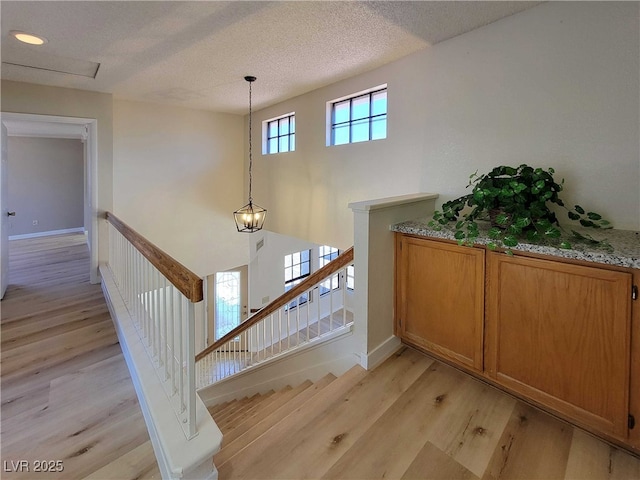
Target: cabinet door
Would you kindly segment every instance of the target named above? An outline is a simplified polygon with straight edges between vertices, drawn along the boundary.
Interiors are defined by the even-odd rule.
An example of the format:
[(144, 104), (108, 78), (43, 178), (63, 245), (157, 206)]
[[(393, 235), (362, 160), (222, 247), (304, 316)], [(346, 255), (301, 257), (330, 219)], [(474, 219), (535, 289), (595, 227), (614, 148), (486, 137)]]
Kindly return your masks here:
[(631, 274), (592, 267), (491, 253), (488, 258), (487, 343), (485, 367), (490, 377), (508, 387), (602, 431), (625, 438), (627, 429), (630, 344)]
[(396, 305), (396, 332), (406, 341), (477, 371), (482, 371), (483, 363), (484, 275), (484, 250), (404, 236), (398, 236), (396, 269), (397, 292)]

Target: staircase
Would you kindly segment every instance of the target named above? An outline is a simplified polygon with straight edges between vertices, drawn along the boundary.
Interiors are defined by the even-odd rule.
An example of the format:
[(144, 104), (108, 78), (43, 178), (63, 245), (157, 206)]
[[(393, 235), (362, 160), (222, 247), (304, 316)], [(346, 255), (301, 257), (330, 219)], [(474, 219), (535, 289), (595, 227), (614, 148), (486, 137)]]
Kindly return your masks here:
[(254, 479), (343, 478), (377, 478), (383, 475), (399, 479), (415, 462), (427, 441), (421, 432), (429, 420), (429, 414), (421, 421), (416, 421), (414, 412), (431, 410), (435, 413), (449, 403), (449, 397), (467, 378), (453, 369), (446, 367), (411, 349), (405, 348), (372, 372), (367, 372), (357, 365), (338, 378), (330, 374), (315, 383), (307, 381), (294, 388), (290, 387), (216, 405), (208, 409), (223, 433), (222, 450), (213, 458), (221, 479), (250, 478)]
[(375, 370), (367, 372), (357, 365), (338, 378), (329, 374), (315, 383), (307, 381), (299, 385), (227, 402), (208, 408), (224, 435), (221, 451), (213, 457), (221, 479), (294, 479), (311, 478), (344, 479), (499, 479), (640, 478), (640, 461), (569, 425), (487, 385), (409, 348), (403, 348)]

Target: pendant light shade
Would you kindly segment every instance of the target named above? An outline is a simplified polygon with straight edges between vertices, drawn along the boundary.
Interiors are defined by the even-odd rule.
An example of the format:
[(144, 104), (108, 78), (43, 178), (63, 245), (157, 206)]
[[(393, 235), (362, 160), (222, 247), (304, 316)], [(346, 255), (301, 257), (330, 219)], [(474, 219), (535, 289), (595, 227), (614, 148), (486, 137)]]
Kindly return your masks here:
[(251, 233), (262, 229), (266, 215), (267, 210), (259, 206), (254, 204), (250, 201), (249, 203), (240, 209), (234, 212), (235, 223), (239, 232)]
[(253, 203), (252, 198), (252, 90), (251, 85), (257, 78), (253, 76), (247, 76), (243, 78), (249, 83), (249, 193), (248, 204), (234, 212), (234, 218), (238, 232), (250, 233), (262, 230), (265, 219), (267, 210)]

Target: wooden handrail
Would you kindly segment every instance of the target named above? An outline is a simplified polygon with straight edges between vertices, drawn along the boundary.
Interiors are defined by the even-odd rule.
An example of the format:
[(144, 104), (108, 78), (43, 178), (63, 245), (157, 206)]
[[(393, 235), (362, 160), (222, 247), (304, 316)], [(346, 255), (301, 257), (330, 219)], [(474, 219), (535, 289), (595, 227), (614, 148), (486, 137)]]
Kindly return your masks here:
[(335, 259), (312, 274), (302, 282), (280, 296), (259, 311), (201, 352), (195, 358), (196, 362), (247, 330), (251, 327), (300, 296), (306, 291), (324, 279), (329, 277), (333, 274), (353, 261), (354, 255), (354, 250), (352, 246)]
[(203, 300), (203, 280), (194, 273), (139, 234), (123, 222), (111, 212), (106, 212), (106, 219), (156, 268), (186, 297), (192, 302), (196, 303)]

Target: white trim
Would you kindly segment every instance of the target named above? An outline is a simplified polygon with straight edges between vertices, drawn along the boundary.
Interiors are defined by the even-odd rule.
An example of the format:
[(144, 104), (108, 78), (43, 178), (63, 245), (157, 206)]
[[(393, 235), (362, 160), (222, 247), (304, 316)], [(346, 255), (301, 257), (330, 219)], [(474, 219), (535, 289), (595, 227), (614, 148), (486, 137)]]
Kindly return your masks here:
[(348, 94), (329, 101), (328, 100), (327, 105), (331, 105), (348, 99), (360, 96), (374, 92), (379, 90), (388, 89), (388, 84), (384, 83), (374, 87), (369, 88), (353, 93)]
[[(368, 88), (355, 93), (348, 94), (326, 102), (325, 108), (326, 130), (326, 138), (325, 147), (339, 147), (343, 145), (350, 145), (354, 142), (350, 142), (346, 144), (336, 145), (332, 144), (332, 138), (333, 104), (346, 100), (371, 93), (375, 91), (386, 89), (388, 92), (388, 84), (384, 83), (375, 87)], [(387, 111), (388, 113), (388, 106)]]
[[(84, 133), (80, 133), (82, 137), (87, 136), (84, 140), (87, 144), (85, 159), (86, 163), (85, 188), (89, 193), (89, 201), (84, 203), (85, 211), (89, 210), (91, 221), (83, 226), (88, 231), (88, 241), (90, 252), (90, 283), (95, 284), (99, 283), (99, 263), (98, 240), (99, 233), (98, 222), (98, 164), (97, 119), (77, 117), (69, 117), (49, 115), (6, 112), (0, 112), (2, 122), (36, 122), (41, 126), (61, 124), (57, 126), (63, 129), (65, 125), (69, 126), (69, 138), (77, 138), (71, 132), (73, 124), (84, 128)], [(40, 136), (45, 135), (45, 131), (41, 131)]]
[(196, 400), (197, 435), (189, 440), (186, 439), (161, 384), (134, 325), (133, 320), (117, 287), (108, 266), (102, 265), (100, 269), (102, 288), (137, 395), (163, 479), (188, 479), (217, 480), (218, 473), (212, 461), (213, 455), (220, 450), (222, 434), (198, 395)]
[(367, 370), (373, 370), (396, 352), (401, 346), (401, 341), (399, 337), (392, 336), (368, 353), (360, 353), (360, 365)]
[(394, 207), (407, 204), (415, 203), (438, 198), (440, 194), (428, 193), (416, 193), (414, 194), (410, 194), (379, 199), (349, 203), (348, 207), (354, 211), (362, 211), (364, 212), (386, 208)]
[[(262, 121), (262, 137), (262, 156), (274, 155), (282, 153), (287, 153), (294, 152), (295, 148), (292, 150), (273, 152), (268, 152), (268, 123), (279, 120), (286, 117), (294, 117), (294, 120), (296, 115), (295, 111), (288, 113)], [(294, 135), (297, 132), (293, 132)], [(290, 131), (289, 135), (292, 133)], [(280, 133), (278, 130), (278, 134)]]
[(84, 227), (77, 227), (75, 228), (65, 229), (50, 231), (39, 232), (27, 234), (21, 234), (17, 235), (9, 236), (9, 240), (16, 240), (49, 236), (65, 234), (72, 233), (79, 233), (81, 232), (86, 233)]

